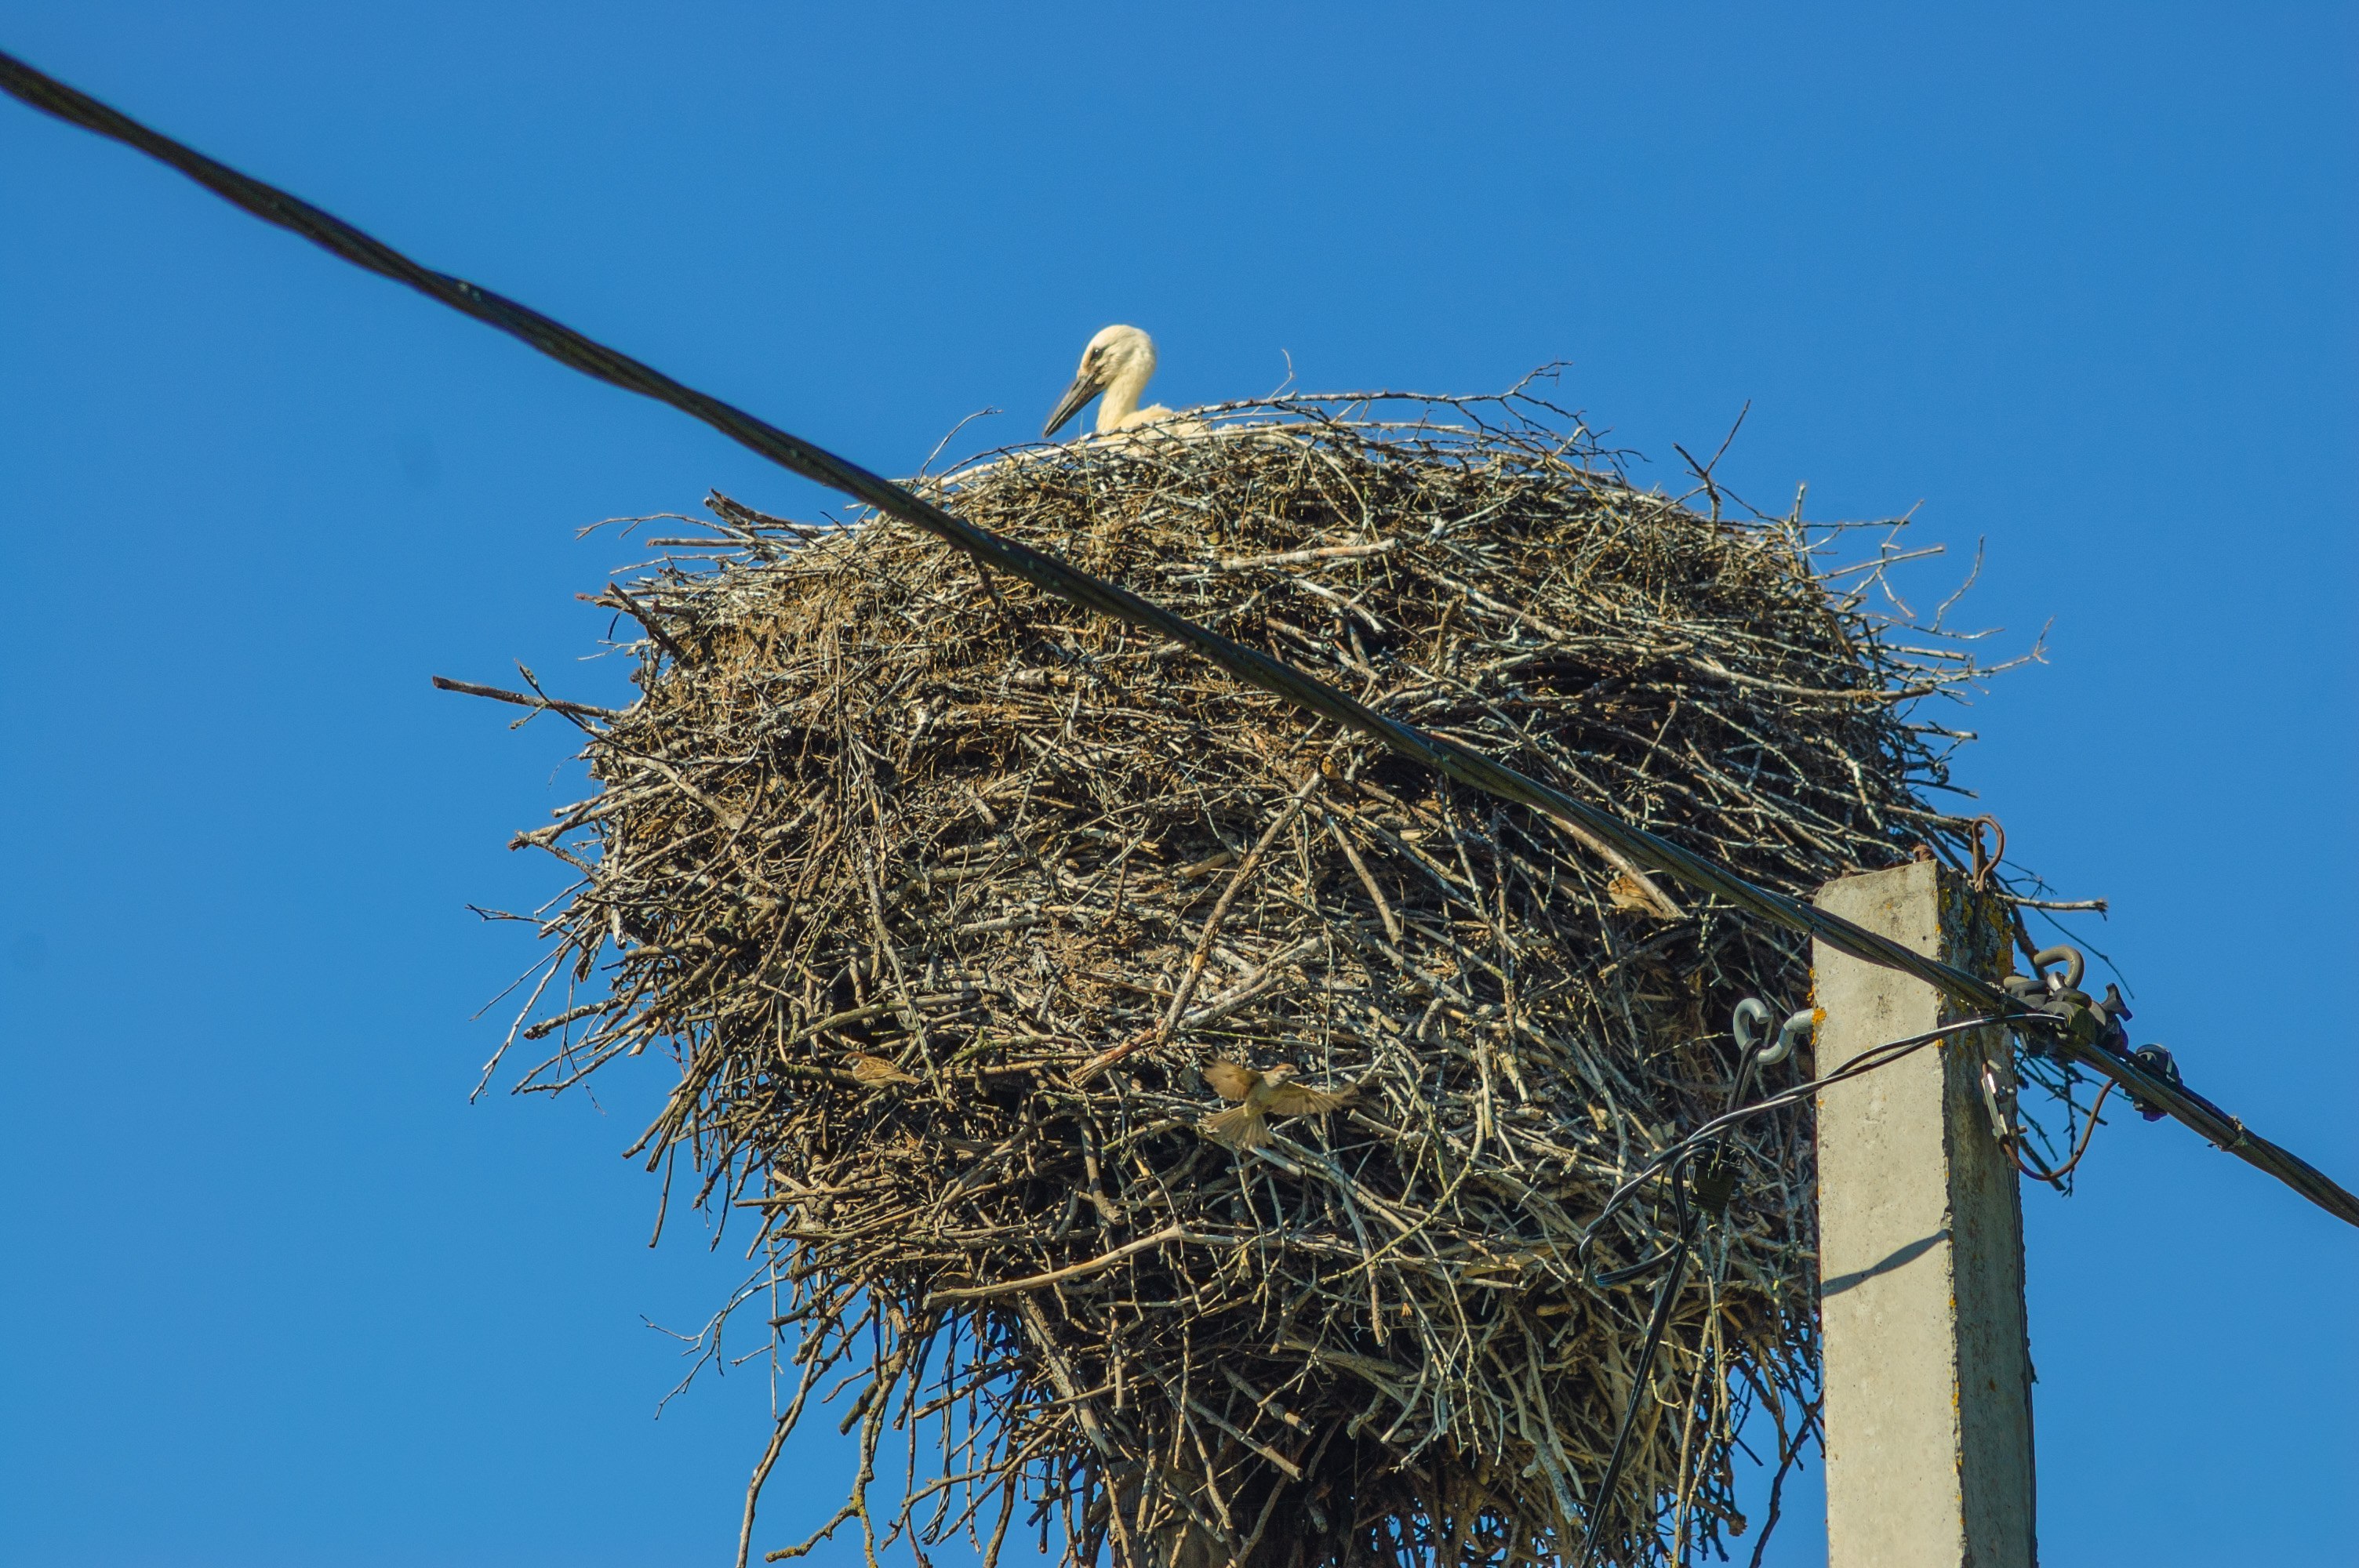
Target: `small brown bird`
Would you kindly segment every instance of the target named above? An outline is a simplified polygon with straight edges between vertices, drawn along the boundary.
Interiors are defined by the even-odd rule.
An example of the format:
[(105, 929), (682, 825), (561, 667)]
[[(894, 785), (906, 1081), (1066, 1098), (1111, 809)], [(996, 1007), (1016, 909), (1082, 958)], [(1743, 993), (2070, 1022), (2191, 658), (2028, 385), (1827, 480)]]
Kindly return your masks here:
[(846, 1055), (851, 1074), (859, 1084), (874, 1088), (894, 1084), (917, 1084), (919, 1080), (903, 1071), (887, 1057), (853, 1051)]
[(1648, 891), (1626, 871), (1618, 871), (1606, 887), (1608, 899), (1615, 909), (1626, 913), (1660, 915), (1660, 910), (1656, 900), (1648, 896)]
[(1225, 1099), (1239, 1103), (1201, 1119), (1200, 1130), (1210, 1138), (1236, 1149), (1248, 1150), (1265, 1145), (1270, 1137), (1266, 1118), (1325, 1114), (1346, 1106), (1356, 1093), (1357, 1085), (1347, 1085), (1335, 1091), (1317, 1090), (1296, 1081), (1296, 1069), (1287, 1065), (1258, 1071), (1227, 1060), (1215, 1059), (1201, 1069), (1205, 1081)]

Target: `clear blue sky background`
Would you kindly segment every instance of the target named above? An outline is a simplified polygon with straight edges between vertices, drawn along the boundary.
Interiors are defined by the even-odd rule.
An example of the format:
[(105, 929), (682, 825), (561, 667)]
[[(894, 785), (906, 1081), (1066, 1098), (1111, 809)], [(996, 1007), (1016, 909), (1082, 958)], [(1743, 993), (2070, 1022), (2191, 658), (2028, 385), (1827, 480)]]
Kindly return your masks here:
[[(908, 470), (959, 417), (996, 405), (1002, 438), (1029, 435), (1093, 329), (1130, 319), (1158, 335), (1171, 403), (1307, 384), (1484, 391), (1563, 357), (1565, 395), (1658, 460), (1754, 411), (1723, 473), (1773, 510), (1806, 481), (1817, 517), (1919, 512), (1921, 537), (1991, 554), (1973, 610), (2016, 648), (2053, 618), (2052, 656), (1983, 700), (1964, 776), (2060, 889), (2116, 901), (2102, 938), (2136, 984), (2139, 1027), (2232, 1110), (2359, 1184), (2354, 942), (2354, 16), (2349, 6), (1395, 6), (166, 5), (0, 2), (0, 46), (400, 243), (886, 470)], [(684, 418), (594, 384), (255, 222), (131, 153), (0, 102), (0, 757), (7, 872), (0, 881), (0, 1559), (20, 1564), (621, 1564), (724, 1563), (767, 1394), (750, 1368), (652, 1413), (679, 1364), (641, 1319), (690, 1325), (737, 1267), (683, 1227), (651, 1252), (652, 1183), (619, 1158), (662, 1087), (648, 1058), (587, 1099), (466, 1101), (495, 1028), (470, 1016), (529, 955), (464, 903), (531, 904), (553, 871), (501, 846), (573, 787), (560, 730), (429, 690), (429, 673), (499, 680), (521, 656), (566, 693), (614, 694), (612, 665), (580, 665), (606, 617), (573, 601), (625, 557), (585, 522), (695, 504), (708, 487), (807, 514), (818, 499)], [(2127, 1121), (2101, 1135), (2076, 1199), (2027, 1194), (2044, 1551), (2053, 1563), (2205, 1564), (2332, 1558), (2350, 1550), (2359, 1237), (2178, 1127)], [(822, 1420), (771, 1486), (765, 1543), (826, 1510), (851, 1462)], [(1809, 1479), (1774, 1561), (1822, 1554)]]

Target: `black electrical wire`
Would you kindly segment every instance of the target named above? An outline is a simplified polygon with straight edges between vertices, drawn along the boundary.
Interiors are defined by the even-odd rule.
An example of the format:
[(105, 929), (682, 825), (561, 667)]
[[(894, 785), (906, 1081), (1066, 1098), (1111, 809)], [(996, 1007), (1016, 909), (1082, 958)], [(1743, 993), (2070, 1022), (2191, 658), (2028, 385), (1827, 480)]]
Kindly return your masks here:
[[(1661, 1253), (1621, 1270), (1591, 1275), (1591, 1285), (1603, 1290), (1639, 1276), (1668, 1259), (1671, 1268), (1659, 1284), (1607, 1465), (1593, 1499), (1574, 1568), (1591, 1568), (1605, 1524), (1611, 1520), (1631, 1433), (1685, 1272), (1703, 1205), (1723, 1213), (1734, 1185), (1721, 1133), (1745, 1117), (1770, 1108), (1770, 1101), (1748, 1107), (1743, 1103), (1765, 1053), (1748, 1046), (1744, 1028), (1745, 1008), (1739, 1007), (1737, 1038), (1745, 1051), (1730, 1089), (1730, 1110), (1679, 1142), (1609, 1198), (1607, 1205), (1583, 1234), (1575, 1256), (1584, 1260), (1594, 1237), (1622, 1198), (1658, 1172), (1669, 1171), (1677, 1219), (1674, 1240)], [(1949, 1032), (1945, 1030), (1925, 1038), (1889, 1044), (1864, 1054), (1845, 1069), (1845, 1076), (1873, 1070)], [(1706, 1162), (1702, 1178), (1682, 1180), (1682, 1167), (1701, 1155)], [(1781, 1059), (1787, 1048), (1782, 1038), (1775, 1049)], [(1770, 1099), (1780, 1104), (1795, 1091)]]
[[(1911, 975), (1956, 999), (2015, 1017), (2033, 1011), (1990, 982), (1781, 892), (1754, 885), (1716, 863), (1457, 743), (1386, 717), (1273, 655), (1235, 643), (1049, 554), (982, 530), (863, 467), (682, 384), (516, 301), (422, 265), (314, 205), (204, 156), (5, 53), (0, 53), (0, 89), (38, 110), (147, 153), (253, 214), (511, 335), (582, 373), (677, 407), (771, 460), (966, 550), (986, 568), (1006, 570), (1069, 602), (1161, 633), (1255, 687), (1375, 741), (1462, 784), (1549, 815), (1635, 863), (1866, 962)], [(2289, 1152), (2258, 1136), (2204, 1098), (2087, 1042), (2066, 1039), (2057, 1048), (2358, 1227), (2359, 1198)]]
[(1658, 1286), (1607, 1465), (1591, 1502), (1582, 1543), (1573, 1561), (1573, 1568), (1591, 1568), (1605, 1526), (1613, 1517), (1615, 1492), (1627, 1454), (1627, 1444), (1647, 1391), (1652, 1363), (1666, 1333), (1670, 1313), (1682, 1282), (1700, 1212), (1690, 1201), (1684, 1190), (1674, 1186), (1680, 1212), (1678, 1240), (1673, 1245), (1670, 1269)]
[[(1842, 1067), (1823, 1076), (1733, 1108), (1702, 1124), (1653, 1157), (1610, 1195), (1596, 1218), (1585, 1228), (1575, 1256), (1584, 1259), (1607, 1220), (1636, 1193), (1658, 1175), (1703, 1151), (1732, 1128), (1751, 1118), (1810, 1098), (1822, 1089), (1883, 1067), (1950, 1036), (2006, 1022), (1994, 1015), (1962, 1021), (1870, 1048)], [(1593, 1285), (1608, 1285), (1628, 1279), (1663, 1261), (1665, 1254), (1659, 1253), (1644, 1264), (1591, 1277)]]
[[(1626, 1200), (1658, 1176), (1669, 1173), (1675, 1214), (1674, 1238), (1663, 1249), (1623, 1269), (1587, 1273), (1593, 1288), (1611, 1288), (1647, 1273), (1668, 1261), (1670, 1266), (1658, 1289), (1607, 1465), (1590, 1507), (1582, 1547), (1572, 1560), (1573, 1568), (1590, 1568), (1612, 1512), (1630, 1436), (1646, 1393), (1653, 1361), (1665, 1336), (1672, 1306), (1681, 1287), (1702, 1214), (1683, 1169), (1701, 1157), (1716, 1162), (1724, 1157), (1724, 1133), (1748, 1119), (1810, 1098), (1827, 1087), (1885, 1067), (1944, 1039), (2006, 1021), (1993, 1015), (1960, 1021), (1870, 1048), (1833, 1072), (1748, 1103), (1735, 1104), (1668, 1147), (1614, 1190), (1583, 1233), (1575, 1258), (1584, 1260), (1603, 1227)], [(1759, 1053), (1748, 1050), (1731, 1087), (1731, 1101), (1740, 1101), (1750, 1085)], [(2086, 1149), (2086, 1137), (2063, 1169), (2069, 1171)]]
[[(1886, 1066), (1942, 1039), (2001, 1022), (1995, 1015), (1958, 1022), (1870, 1048), (1833, 1073), (1749, 1103), (1737, 1103), (1666, 1149), (1614, 1191), (1583, 1234), (1575, 1257), (1584, 1260), (1597, 1235), (1623, 1202), (1658, 1174), (1669, 1173), (1675, 1213), (1674, 1239), (1662, 1250), (1627, 1268), (1588, 1275), (1593, 1288), (1607, 1289), (1638, 1277), (1669, 1260), (1670, 1268), (1658, 1286), (1606, 1468), (1591, 1503), (1582, 1541), (1572, 1568), (1591, 1568), (1603, 1530), (1611, 1519), (1628, 1444), (1687, 1265), (1702, 1213), (1682, 1168), (1703, 1157), (1722, 1200), (1729, 1194), (1722, 1166), (1725, 1131), (1750, 1118), (1810, 1098), (1821, 1089)], [(1760, 1053), (1747, 1050), (1731, 1088), (1731, 1102), (1740, 1102), (1751, 1083)]]

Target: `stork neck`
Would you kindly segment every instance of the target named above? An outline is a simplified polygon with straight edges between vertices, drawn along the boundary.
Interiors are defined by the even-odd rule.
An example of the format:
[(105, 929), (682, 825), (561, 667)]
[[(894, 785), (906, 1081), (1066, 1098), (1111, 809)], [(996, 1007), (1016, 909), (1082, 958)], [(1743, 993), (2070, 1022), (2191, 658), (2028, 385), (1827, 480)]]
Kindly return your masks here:
[(1102, 396), (1096, 420), (1096, 429), (1102, 435), (1123, 428), (1123, 422), (1136, 410), (1140, 396), (1151, 373), (1151, 366), (1131, 365), (1120, 372), (1107, 386)]

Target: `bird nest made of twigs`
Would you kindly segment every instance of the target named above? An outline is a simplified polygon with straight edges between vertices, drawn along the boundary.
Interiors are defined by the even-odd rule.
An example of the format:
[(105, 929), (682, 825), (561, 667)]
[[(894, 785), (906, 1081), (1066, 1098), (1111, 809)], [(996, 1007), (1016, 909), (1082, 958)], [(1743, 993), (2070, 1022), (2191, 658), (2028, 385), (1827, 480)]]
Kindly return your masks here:
[[(561, 855), (581, 879), (545, 924), (559, 950), (520, 1033), (558, 1045), (524, 1087), (557, 1088), (659, 1044), (679, 1076), (637, 1151), (760, 1229), (745, 1303), (770, 1318), (787, 1392), (770, 1456), (812, 1399), (841, 1398), (862, 1458), (844, 1511), (875, 1552), (970, 1535), (995, 1559), (1012, 1532), (1082, 1564), (1532, 1563), (1568, 1551), (1595, 1509), (1653, 1284), (1592, 1282), (1661, 1248), (1664, 1220), (1644, 1203), (1619, 1211), (1585, 1260), (1575, 1246), (1610, 1192), (1731, 1094), (1734, 1001), (1802, 1002), (1809, 958), (1799, 941), (1706, 902), (1669, 900), (1545, 817), (1483, 796), (1241, 685), (1188, 651), (1072, 608), (890, 519), (802, 525), (713, 497), (709, 534), (600, 598), (630, 616), (641, 697), (623, 711), (573, 707), (597, 792), (520, 839)], [(1571, 421), (1527, 400), (1290, 399), (1209, 412), (1202, 428), (1003, 453), (925, 482), (968, 521), (1046, 550), (1788, 892), (1963, 841), (1964, 823), (1925, 804), (1951, 734), (1909, 714), (1978, 672), (1934, 627), (1898, 647), (1856, 576), (1824, 575), (1799, 519), (1739, 521), (1632, 486)], [(1744, 1179), (1674, 1306), (1603, 1540), (1606, 1561), (1684, 1561), (1746, 1525), (1735, 1509), (1733, 1434), (1757, 1410), (1798, 1439), (1816, 1380), (1810, 1140), (1803, 1109), (1755, 1118), (1732, 1136)]]

